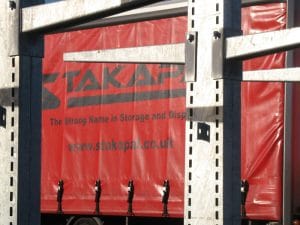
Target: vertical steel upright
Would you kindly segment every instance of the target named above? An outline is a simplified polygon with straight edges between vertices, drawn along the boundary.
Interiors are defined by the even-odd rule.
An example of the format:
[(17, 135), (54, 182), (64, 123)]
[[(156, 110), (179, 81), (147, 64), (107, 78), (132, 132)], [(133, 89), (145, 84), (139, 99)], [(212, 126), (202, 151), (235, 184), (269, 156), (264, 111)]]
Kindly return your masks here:
[(241, 26), (240, 19), (241, 7), (240, 0), (188, 0), (188, 24), (187, 47), (195, 40), (196, 44), (195, 64), (191, 55), (187, 54), (186, 61), (187, 78), (186, 105), (188, 118), (186, 124), (185, 182), (185, 225), (203, 225), (240, 224), (240, 219), (240, 92), (240, 82), (234, 80), (241, 77), (242, 71), (241, 67), (231, 67), (227, 61), (225, 67), (223, 52), (225, 48), (223, 39), (240, 33)]
[(19, 79), (18, 72), (18, 58), (9, 56), (16, 50), (10, 47), (19, 47), (11, 45), (19, 42), (8, 38), (14, 36), (13, 24), (10, 23), (10, 18), (15, 16), (14, 12), (10, 8), (9, 1), (2, 1), (0, 9), (0, 30), (1, 34), (0, 39), (0, 69), (1, 73), (0, 88), (0, 95), (1, 117), (2, 122), (0, 129), (0, 182), (2, 187), (0, 194), (0, 219), (2, 224), (16, 224), (17, 222), (15, 214), (17, 213), (17, 179), (18, 169), (17, 164), (18, 160), (18, 156), (17, 152), (18, 148), (18, 129), (16, 125), (18, 122), (19, 109), (15, 106), (18, 105), (18, 98), (16, 97), (18, 94)]
[[(283, 175), (282, 179), (283, 185), (283, 194), (282, 199), (283, 197), (282, 206), (283, 210), (282, 215), (282, 224), (285, 225), (292, 224), (292, 163), (292, 123), (293, 115), (292, 108), (293, 88), (293, 84), (290, 82), (285, 82), (284, 111), (284, 136), (283, 159)], [(287, 22), (286, 29), (294, 27), (295, 7), (295, 0), (287, 0)], [(291, 50), (286, 53), (286, 61), (285, 66), (286, 68), (293, 67), (293, 57), (295, 51)]]
[(20, 35), (20, 8), (29, 4), (35, 3), (38, 1), (30, 1), (13, 0), (9, 1), (2, 1), (0, 9), (0, 30), (1, 34), (0, 41), (0, 69), (1, 73), (0, 84), (0, 103), (1, 111), (0, 144), (0, 159), (1, 163), (0, 178), (1, 187), (0, 196), (0, 223), (4, 225), (25, 225), (40, 224), (39, 208), (40, 196), (40, 149), (41, 97), (41, 67), (42, 43), (37, 36)]

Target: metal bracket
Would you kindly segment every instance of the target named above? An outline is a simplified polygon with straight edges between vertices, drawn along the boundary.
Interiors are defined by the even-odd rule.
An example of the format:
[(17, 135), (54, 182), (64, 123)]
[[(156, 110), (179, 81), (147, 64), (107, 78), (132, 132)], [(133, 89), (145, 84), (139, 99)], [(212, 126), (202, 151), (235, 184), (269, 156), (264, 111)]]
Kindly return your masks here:
[(224, 52), (223, 48), (224, 40), (224, 36), (223, 29), (218, 29), (220, 30), (216, 30), (213, 32), (212, 49), (212, 61), (211, 59), (212, 65), (211, 64), (212, 71), (212, 75), (213, 79), (219, 79), (223, 78), (223, 70), (224, 60), (224, 56), (223, 52)]
[(221, 28), (223, 29), (217, 29), (213, 32), (212, 47), (212, 61), (211, 59), (212, 65), (211, 64), (212, 72), (212, 78), (216, 80), (225, 78), (241, 80), (241, 78), (239, 77), (232, 77), (232, 74), (239, 74), (231, 70), (240, 70), (242, 69), (241, 65), (241, 61), (237, 60), (230, 60), (226, 59), (226, 41), (229, 35), (234, 36), (241, 36), (242, 32), (241, 30), (225, 29)]
[(197, 139), (199, 140), (203, 140), (205, 141), (210, 142), (210, 126), (208, 124), (204, 123), (198, 123), (197, 128)]
[(193, 31), (189, 31), (191, 32), (188, 32), (185, 45), (185, 69), (186, 67), (185, 80), (187, 82), (195, 82), (196, 80), (196, 65), (197, 47), (197, 32)]
[(4, 107), (0, 106), (0, 126), (6, 128), (6, 109)]

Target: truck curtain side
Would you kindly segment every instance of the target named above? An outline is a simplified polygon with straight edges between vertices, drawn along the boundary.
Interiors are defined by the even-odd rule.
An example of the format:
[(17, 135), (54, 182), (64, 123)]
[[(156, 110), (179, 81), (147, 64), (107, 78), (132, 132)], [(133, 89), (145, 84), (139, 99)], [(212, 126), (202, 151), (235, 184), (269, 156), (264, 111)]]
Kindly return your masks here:
[[(172, 18), (48, 35), (45, 38), (45, 57), (43, 63), (43, 104), (41, 212), (57, 214), (60, 210), (58, 202), (58, 183), (63, 181), (63, 192), (61, 196), (61, 213), (80, 215), (95, 215), (97, 208), (95, 188), (96, 182), (100, 181), (99, 211), (100, 215), (124, 216), (133, 215), (137, 216), (162, 217), (167, 209), (168, 217), (183, 218), (184, 179), (185, 97), (184, 67), (179, 65), (143, 65), (80, 63), (63, 63), (62, 58), (63, 52), (127, 47), (160, 44), (184, 42), (187, 22), (185, 16)], [(282, 165), (283, 141), (284, 85), (280, 83), (251, 83), (243, 82), (242, 89), (242, 176), (250, 185), (246, 200), (246, 219), (279, 221), (282, 217)], [(251, 33), (283, 29), (286, 25), (286, 3), (274, 3), (242, 8), (242, 28), (245, 33)], [(245, 70), (280, 68), (285, 67), (285, 52), (243, 62)], [(132, 206), (128, 200), (133, 192)], [(165, 206), (162, 199), (168, 197)]]
[[(250, 219), (271, 220), (281, 220), (282, 216), (282, 167), (283, 145), (284, 101), (284, 83), (267, 82), (242, 82), (242, 108), (241, 112), (242, 120), (242, 150), (241, 173), (242, 179), (247, 180), (249, 184), (249, 189), (246, 200), (246, 217)], [(286, 28), (286, 6), (283, 2), (279, 4), (269, 4), (249, 7), (242, 9), (242, 30), (247, 34), (284, 29)], [(250, 60), (244, 61), (243, 70), (249, 70), (270, 69), (281, 68), (285, 67), (285, 52)]]

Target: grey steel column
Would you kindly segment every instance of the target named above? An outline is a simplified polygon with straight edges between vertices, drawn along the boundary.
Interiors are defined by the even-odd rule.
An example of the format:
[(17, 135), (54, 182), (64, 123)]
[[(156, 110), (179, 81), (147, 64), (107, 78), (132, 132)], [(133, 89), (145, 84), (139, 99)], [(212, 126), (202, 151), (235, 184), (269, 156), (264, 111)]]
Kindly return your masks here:
[[(223, 69), (227, 72), (226, 76), (240, 78), (242, 71), (239, 66), (236, 72), (230, 72), (230, 67), (223, 68), (223, 47), (224, 35), (229, 36), (234, 33), (238, 34), (240, 27), (240, 0), (189, 0), (188, 5), (188, 31), (192, 34), (196, 32), (198, 37), (195, 67), (193, 68), (189, 54), (186, 59), (187, 83), (186, 105), (188, 118), (186, 124), (185, 182), (185, 225), (203, 225), (240, 224), (240, 97), (240, 82), (229, 79), (218, 79), (224, 76)], [(193, 36), (188, 36), (187, 46), (193, 42)]]
[[(282, 213), (283, 215), (282, 219), (283, 225), (288, 225), (292, 224), (292, 166), (293, 168), (292, 161), (292, 153), (293, 155), (292, 146), (292, 121), (293, 117), (292, 112), (293, 84), (289, 82), (285, 83), (284, 116), (284, 138), (283, 161), (283, 209)], [(294, 0), (287, 0), (287, 24), (286, 29), (294, 27), (294, 18), (295, 4)], [(293, 67), (293, 50), (287, 52), (286, 57), (286, 67)]]
[(19, 157), (18, 152), (18, 143), (19, 131), (18, 127), (19, 117), (18, 97), (19, 85), (19, 70), (18, 57), (10, 57), (11, 54), (17, 54), (18, 48), (18, 35), (14, 36), (18, 31), (18, 23), (14, 24), (18, 19), (17, 13), (19, 6), (17, 1), (15, 6), (9, 4), (9, 1), (2, 1), (0, 9), (0, 70), (1, 74), (0, 83), (0, 104), (2, 111), (1, 115), (3, 122), (0, 128), (0, 182), (1, 186), (0, 195), (0, 220), (2, 224), (17, 224), (17, 212), (18, 194), (17, 190), (18, 184), (18, 161)]
[[(40, 224), (40, 143), (41, 103), (41, 63), (36, 63), (42, 60), (31, 57), (32, 53), (37, 50), (37, 39), (30, 37), (20, 36), (19, 29), (19, 10), (22, 5), (20, 1), (3, 1), (0, 10), (0, 31), (2, 35), (0, 37), (0, 69), (1, 73), (0, 84), (0, 98), (1, 116), (0, 139), (0, 159), (1, 163), (0, 178), (1, 187), (0, 196), (0, 220), (1, 224), (12, 225), (25, 225)], [(27, 40), (32, 40), (31, 44)], [(29, 56), (20, 56), (25, 54)]]

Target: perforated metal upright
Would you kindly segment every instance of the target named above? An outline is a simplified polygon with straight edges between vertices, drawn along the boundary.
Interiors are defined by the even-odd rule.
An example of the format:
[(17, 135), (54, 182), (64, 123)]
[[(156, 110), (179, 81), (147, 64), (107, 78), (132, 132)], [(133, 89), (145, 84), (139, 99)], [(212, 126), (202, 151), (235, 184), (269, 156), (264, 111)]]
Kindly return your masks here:
[[(41, 93), (41, 58), (42, 52), (40, 47), (42, 43), (37, 35), (33, 37), (28, 35), (20, 37), (20, 13), (21, 1), (2, 1), (0, 9), (0, 72), (1, 70), (0, 87), (1, 124), (0, 131), (0, 182), (1, 186), (0, 197), (0, 225), (11, 225), (22, 224), (26, 225), (33, 224), (40, 224), (40, 219), (39, 215), (40, 195), (39, 185), (40, 179), (40, 153)], [(26, 1), (26, 4), (36, 3), (38, 1)], [(25, 0), (23, 6), (25, 6)]]
[[(199, 1), (189, 0), (188, 9), (188, 34), (186, 46), (194, 40), (198, 39), (195, 68), (188, 65), (191, 56), (186, 56), (187, 76), (186, 102), (188, 118), (186, 125), (185, 179), (185, 225), (203, 225), (240, 224), (240, 98), (240, 82), (231, 78), (239, 78), (242, 72), (241, 67), (237, 67), (235, 71), (230, 71), (230, 67), (224, 68), (225, 74), (223, 74), (223, 44), (224, 36), (228, 37), (234, 34), (239, 34), (240, 26), (240, 0), (229, 1), (225, 0), (203, 0)], [(193, 39), (193, 35), (198, 36)], [(223, 75), (227, 79), (222, 79)]]
[(1, 163), (0, 176), (0, 182), (2, 187), (0, 194), (0, 206), (2, 222), (0, 223), (7, 224), (16, 224), (14, 217), (4, 217), (4, 215), (12, 215), (17, 212), (17, 178), (16, 180), (17, 172), (17, 144), (18, 130), (14, 124), (18, 124), (18, 107), (15, 107), (17, 102), (16, 94), (19, 84), (19, 78), (17, 73), (16, 77), (16, 72), (18, 73), (18, 67), (16, 67), (16, 57), (9, 57), (9, 53), (10, 51), (8, 38), (13, 31), (8, 21), (11, 14), (9, 7), (9, 3), (7, 1), (3, 2), (0, 8), (0, 31), (2, 35), (0, 37), (0, 52), (1, 90), (0, 99), (2, 123), (0, 129), (0, 159)]

